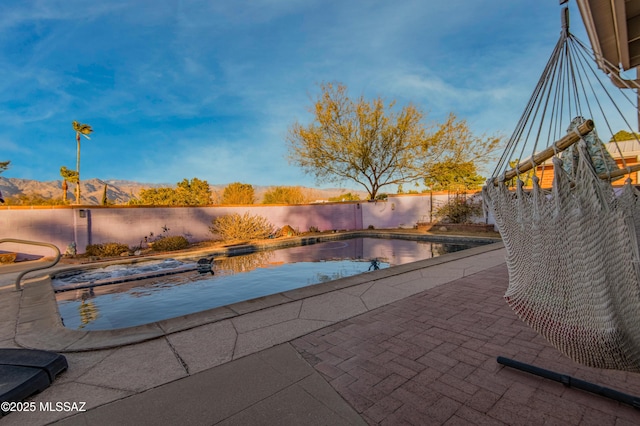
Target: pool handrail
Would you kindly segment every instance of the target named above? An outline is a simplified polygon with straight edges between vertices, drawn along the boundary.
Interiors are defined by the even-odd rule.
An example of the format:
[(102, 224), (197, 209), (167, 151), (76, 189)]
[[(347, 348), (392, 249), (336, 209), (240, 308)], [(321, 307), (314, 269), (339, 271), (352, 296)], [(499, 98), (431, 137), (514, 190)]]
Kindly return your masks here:
[(49, 243), (26, 240), (7, 238), (3, 238), (5, 239), (0, 239), (0, 244), (5, 242), (10, 243), (16, 243), (21, 244), (42, 246), (52, 248), (56, 252), (56, 256), (54, 260), (49, 264), (43, 265), (37, 267), (31, 268), (20, 273), (16, 279), (15, 286), (16, 291), (21, 291), (21, 280), (27, 273), (35, 271), (49, 268), (55, 266), (59, 261), (61, 257), (61, 253), (57, 246), (53, 244)]

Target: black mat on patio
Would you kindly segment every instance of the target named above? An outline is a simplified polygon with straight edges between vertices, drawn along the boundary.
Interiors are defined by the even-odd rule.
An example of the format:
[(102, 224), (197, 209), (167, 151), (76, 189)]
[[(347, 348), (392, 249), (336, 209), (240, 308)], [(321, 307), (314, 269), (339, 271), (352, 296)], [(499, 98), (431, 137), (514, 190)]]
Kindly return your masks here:
[[(6, 348), (0, 350), (0, 402), (17, 402), (22, 401), (30, 396), (47, 388), (55, 379), (57, 375), (67, 369), (68, 365), (65, 356), (52, 352), (39, 350)], [(0, 417), (8, 413), (0, 410)]]

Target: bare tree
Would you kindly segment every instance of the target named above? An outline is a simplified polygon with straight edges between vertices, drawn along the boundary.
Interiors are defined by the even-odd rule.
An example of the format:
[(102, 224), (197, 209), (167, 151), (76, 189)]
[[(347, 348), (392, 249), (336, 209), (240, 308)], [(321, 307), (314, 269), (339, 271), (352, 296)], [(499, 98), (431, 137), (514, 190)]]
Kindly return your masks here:
[(309, 110), (314, 116), (314, 121), (306, 126), (296, 122), (290, 127), (287, 139), (289, 147), (289, 160), (320, 181), (339, 183), (350, 179), (365, 188), (371, 199), (375, 199), (381, 187), (415, 181), (423, 177), (424, 164), (430, 157), (423, 122), (423, 113), (413, 105), (407, 105), (399, 111), (394, 110), (395, 102), (386, 103), (379, 97), (370, 101), (363, 98), (352, 99), (348, 96), (346, 86), (340, 84), (334, 85), (330, 83), (321, 85), (322, 92)]

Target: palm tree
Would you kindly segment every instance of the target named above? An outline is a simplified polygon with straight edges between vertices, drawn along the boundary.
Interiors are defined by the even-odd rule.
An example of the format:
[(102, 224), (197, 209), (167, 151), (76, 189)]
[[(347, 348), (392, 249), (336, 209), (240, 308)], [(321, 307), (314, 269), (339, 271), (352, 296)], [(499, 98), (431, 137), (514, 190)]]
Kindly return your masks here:
[(67, 202), (67, 198), (68, 182), (78, 184), (78, 175), (76, 171), (67, 169), (68, 167), (62, 166), (60, 170), (60, 174), (63, 179), (62, 185), (63, 195), (63, 202), (65, 203)]
[(77, 178), (78, 179), (76, 187), (76, 203), (79, 204), (80, 202), (80, 136), (81, 134), (85, 137), (90, 140), (89, 135), (93, 131), (90, 125), (78, 123), (77, 121), (73, 121), (72, 124), (73, 128), (76, 132), (77, 150), (77, 164), (76, 168)]

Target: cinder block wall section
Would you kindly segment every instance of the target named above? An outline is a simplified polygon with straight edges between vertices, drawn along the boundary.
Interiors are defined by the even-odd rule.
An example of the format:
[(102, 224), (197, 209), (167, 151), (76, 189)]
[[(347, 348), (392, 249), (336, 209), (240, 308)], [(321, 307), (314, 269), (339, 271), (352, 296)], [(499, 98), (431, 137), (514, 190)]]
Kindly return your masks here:
[[(161, 235), (164, 227), (169, 228), (168, 235), (183, 235), (191, 242), (210, 240), (213, 236), (208, 230), (214, 218), (233, 213), (265, 216), (277, 229), (287, 225), (304, 233), (313, 227), (321, 230), (350, 230), (367, 229), (370, 225), (377, 229), (402, 228), (413, 228), (419, 221), (429, 221), (432, 213), (431, 205), (440, 205), (447, 200), (448, 194), (431, 195), (407, 195), (389, 196), (387, 201), (332, 203), (301, 205), (266, 205), (191, 207), (83, 206), (30, 207), (8, 206), (0, 207), (0, 238), (10, 238), (52, 243), (63, 253), (71, 242), (76, 243), (78, 253), (84, 253), (88, 244), (115, 242), (136, 246), (152, 233), (156, 236)], [(12, 251), (47, 256), (52, 255), (52, 250), (44, 247), (28, 246), (4, 242), (0, 247), (0, 251)]]

